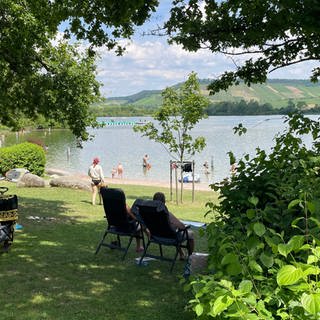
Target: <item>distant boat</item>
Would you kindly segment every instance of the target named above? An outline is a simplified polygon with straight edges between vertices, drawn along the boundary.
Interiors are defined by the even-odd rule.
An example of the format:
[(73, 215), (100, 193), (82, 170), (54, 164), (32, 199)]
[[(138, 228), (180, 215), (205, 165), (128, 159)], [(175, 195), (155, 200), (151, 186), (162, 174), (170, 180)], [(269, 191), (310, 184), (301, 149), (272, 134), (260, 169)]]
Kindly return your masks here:
[(137, 120), (136, 125), (144, 125), (148, 123), (150, 121), (138, 121)]
[(105, 126), (130, 126), (139, 125), (143, 125), (147, 123), (147, 121), (143, 121), (125, 120), (119, 120), (112, 119), (108, 120), (101, 120), (98, 122)]

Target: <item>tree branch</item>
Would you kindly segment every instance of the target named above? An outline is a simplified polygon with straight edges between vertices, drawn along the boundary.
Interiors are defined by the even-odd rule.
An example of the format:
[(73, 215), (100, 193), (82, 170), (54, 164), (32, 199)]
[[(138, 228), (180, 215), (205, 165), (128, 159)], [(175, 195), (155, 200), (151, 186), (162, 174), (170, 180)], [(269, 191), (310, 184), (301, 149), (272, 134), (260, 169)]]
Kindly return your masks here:
[(275, 67), (268, 72), (270, 73), (278, 69), (292, 65), (300, 63), (306, 61), (316, 60), (316, 61), (320, 60), (312, 57), (307, 57), (309, 58), (306, 58), (298, 60), (292, 62), (284, 63), (276, 67)]

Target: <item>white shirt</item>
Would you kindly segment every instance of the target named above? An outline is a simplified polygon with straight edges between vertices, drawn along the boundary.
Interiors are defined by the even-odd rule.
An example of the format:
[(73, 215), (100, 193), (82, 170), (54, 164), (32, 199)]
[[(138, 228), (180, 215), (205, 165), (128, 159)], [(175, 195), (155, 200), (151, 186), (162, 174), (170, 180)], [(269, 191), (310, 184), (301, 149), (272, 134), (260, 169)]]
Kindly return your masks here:
[(99, 164), (98, 164), (94, 166), (93, 164), (89, 167), (88, 174), (91, 178), (91, 179), (96, 180), (104, 180), (104, 176), (102, 168)]

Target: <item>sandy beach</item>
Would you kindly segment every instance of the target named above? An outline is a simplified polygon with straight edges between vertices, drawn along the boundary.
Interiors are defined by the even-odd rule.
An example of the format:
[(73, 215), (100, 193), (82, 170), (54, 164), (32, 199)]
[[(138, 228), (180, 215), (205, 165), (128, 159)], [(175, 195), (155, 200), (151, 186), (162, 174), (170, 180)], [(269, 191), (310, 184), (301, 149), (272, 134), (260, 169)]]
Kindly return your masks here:
[[(105, 183), (110, 186), (114, 184), (121, 185), (136, 185), (161, 187), (166, 188), (170, 188), (170, 181), (166, 182), (164, 181), (146, 180), (142, 180), (122, 178), (113, 178), (105, 177)], [(81, 173), (73, 173), (59, 169), (55, 168), (46, 168), (46, 173), (50, 175), (67, 176), (71, 176), (76, 179), (88, 182), (89, 184), (91, 181), (90, 177)], [(211, 191), (212, 189), (210, 188), (208, 183), (194, 183), (195, 190), (202, 191)], [(184, 189), (188, 190), (192, 190), (192, 183), (184, 183)], [(174, 180), (172, 186), (174, 190), (175, 187), (175, 183)], [(179, 185), (180, 187), (180, 182)]]
[[(105, 178), (105, 182), (109, 185), (115, 184), (132, 185), (154, 186), (156, 186), (166, 188), (170, 188), (170, 182), (157, 181), (149, 180), (138, 180), (128, 179), (122, 178), (124, 179), (114, 178)], [(195, 186), (195, 190), (202, 191), (210, 191), (212, 190), (209, 186), (208, 184), (200, 183), (195, 183), (194, 186)], [(184, 183), (184, 189), (188, 190), (192, 190), (192, 183)], [(175, 184), (174, 181), (172, 187), (175, 188)], [(179, 185), (180, 187), (180, 182)]]

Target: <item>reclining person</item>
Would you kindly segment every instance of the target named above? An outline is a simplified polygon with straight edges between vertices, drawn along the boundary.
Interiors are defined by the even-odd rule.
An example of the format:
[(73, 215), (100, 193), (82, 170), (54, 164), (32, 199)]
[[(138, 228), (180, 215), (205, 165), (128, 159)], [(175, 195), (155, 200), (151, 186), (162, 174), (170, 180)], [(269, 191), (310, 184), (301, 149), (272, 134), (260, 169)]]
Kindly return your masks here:
[[(136, 218), (134, 214), (132, 212), (130, 206), (126, 204), (126, 210), (130, 223), (136, 223)], [(143, 252), (145, 247), (141, 246), (141, 242), (139, 237), (136, 237), (136, 252)], [(140, 228), (139, 226), (138, 231)]]
[[(103, 201), (104, 210), (107, 218), (109, 227), (112, 226), (119, 232), (130, 233), (140, 230), (140, 225), (137, 225), (138, 222), (135, 216), (132, 212), (130, 206), (127, 204), (125, 194), (122, 189), (102, 187), (101, 186), (100, 191)], [(138, 233), (136, 237), (136, 251), (140, 252), (144, 251), (144, 247), (141, 244), (141, 238)], [(113, 241), (111, 245), (119, 246), (118, 241)]]
[[(169, 216), (169, 222), (173, 230), (176, 231), (176, 229), (185, 229), (186, 226), (168, 210)], [(190, 256), (194, 250), (194, 235), (192, 230), (189, 229), (187, 230), (188, 234), (188, 252)], [(166, 198), (165, 200), (165, 195), (161, 192), (156, 192), (153, 197), (153, 200), (157, 200), (162, 202), (165, 204)], [(180, 256), (180, 259), (183, 260), (185, 259), (185, 255), (182, 249), (180, 248), (179, 252)]]

